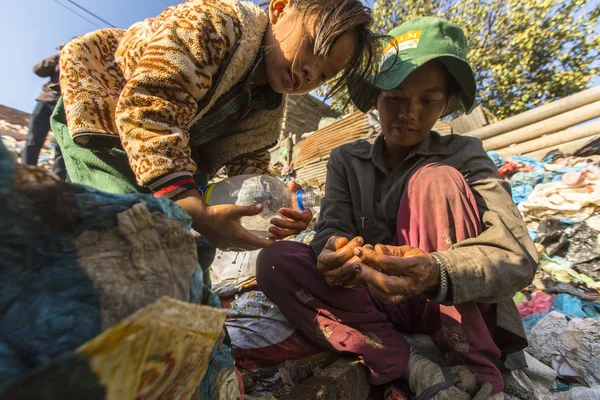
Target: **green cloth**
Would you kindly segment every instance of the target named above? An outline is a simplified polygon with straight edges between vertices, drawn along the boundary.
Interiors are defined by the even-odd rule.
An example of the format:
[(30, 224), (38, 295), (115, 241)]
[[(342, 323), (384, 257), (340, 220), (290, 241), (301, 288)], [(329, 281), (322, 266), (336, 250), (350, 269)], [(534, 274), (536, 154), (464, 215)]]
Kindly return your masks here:
[(51, 128), (54, 133), (63, 155), (68, 175), (68, 180), (73, 183), (85, 185), (105, 192), (117, 194), (140, 193), (150, 193), (149, 189), (137, 185), (134, 174), (129, 165), (125, 151), (121, 148), (101, 149), (93, 150), (80, 147), (75, 144), (68, 130), (63, 100), (61, 96), (51, 117)]
[[(63, 100), (61, 96), (51, 117), (51, 126), (63, 155), (67, 170), (69, 182), (88, 186), (105, 192), (117, 194), (144, 193), (152, 193), (149, 189), (136, 184), (134, 174), (129, 165), (125, 151), (120, 148), (93, 150), (80, 147), (75, 144), (68, 130)], [(212, 246), (198, 246), (199, 262), (202, 268), (204, 281), (210, 289), (211, 283), (209, 269), (216, 251)], [(206, 174), (197, 174), (194, 179), (207, 181)]]

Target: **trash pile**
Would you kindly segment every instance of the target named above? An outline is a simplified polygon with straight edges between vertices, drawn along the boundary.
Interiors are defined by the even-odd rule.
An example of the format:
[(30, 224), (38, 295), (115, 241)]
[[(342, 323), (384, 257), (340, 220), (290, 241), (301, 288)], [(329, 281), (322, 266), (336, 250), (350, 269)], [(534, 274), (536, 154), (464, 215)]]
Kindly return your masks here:
[(572, 156), (566, 156), (557, 152), (551, 153), (542, 161), (523, 156), (511, 156), (505, 159), (494, 151), (487, 153), (498, 168), (500, 175), (511, 182), (513, 200), (518, 206), (540, 255), (540, 264), (533, 283), (527, 288), (516, 294), (514, 300), (521, 316), (530, 342), (526, 351), (546, 368), (546, 375), (554, 373), (556, 380), (549, 379), (553, 386), (544, 388), (532, 381), (521, 386), (531, 385), (534, 398), (571, 399), (600, 398), (600, 163), (600, 158), (593, 143)]
[(17, 124), (13, 124), (3, 119), (0, 119), (0, 131), (3, 131), (2, 136), (14, 137), (20, 140), (26, 138), (28, 131), (28, 127)]
[(87, 399), (168, 398), (238, 399), (243, 391), (223, 329), (227, 311), (219, 309), (219, 300), (204, 280), (189, 216), (170, 201), (143, 194), (116, 195), (62, 182), (57, 176), (37, 167), (15, 164), (14, 159), (0, 141), (0, 399), (26, 399), (83, 398)]
[[(228, 309), (225, 325), (231, 341), (231, 349), (235, 363), (243, 378), (246, 399), (265, 399), (280, 398), (292, 392), (296, 387), (312, 377), (319, 374), (337, 359), (336, 355), (317, 346), (305, 336), (285, 318), (277, 306), (261, 292), (256, 280), (256, 259), (260, 250), (237, 253), (218, 251), (210, 269), (210, 275), (214, 292), (221, 298), (221, 306)], [(312, 229), (319, 212), (319, 207), (313, 207), (313, 220), (308, 229), (298, 235), (284, 239), (306, 243), (310, 242), (315, 233)]]
[[(0, 140), (4, 145), (16, 158), (19, 163), (21, 154), (26, 144), (28, 129), (19, 125), (9, 124), (6, 121), (0, 120)], [(53, 133), (49, 132), (43, 147), (40, 152), (37, 165), (47, 171), (52, 171), (54, 163), (55, 149), (58, 146)]]

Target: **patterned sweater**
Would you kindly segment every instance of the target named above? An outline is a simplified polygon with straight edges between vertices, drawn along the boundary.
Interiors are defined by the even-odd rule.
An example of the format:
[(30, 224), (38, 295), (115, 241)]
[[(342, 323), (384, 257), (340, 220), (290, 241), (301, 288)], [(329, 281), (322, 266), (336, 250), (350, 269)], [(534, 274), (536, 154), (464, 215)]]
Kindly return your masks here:
[[(119, 137), (139, 186), (149, 186), (154, 192), (162, 192), (176, 180), (189, 182), (197, 168), (189, 144), (189, 128), (210, 110), (217, 99), (228, 91), (247, 74), (257, 56), (268, 21), (266, 13), (251, 3), (228, 0), (191, 0), (166, 9), (158, 16), (135, 24), (127, 30), (105, 29), (87, 34), (68, 43), (61, 52), (61, 85), (68, 127), (75, 143), (83, 147), (93, 148)], [(213, 173), (225, 164), (247, 166), (245, 155), (251, 155), (251, 171), (237, 168), (237, 173), (258, 172), (256, 161), (261, 160), (261, 169), (265, 167), (264, 159), (257, 155), (276, 143), (280, 135), (285, 105), (285, 101), (275, 110), (262, 110), (246, 120), (231, 122), (238, 125), (234, 135), (217, 136), (201, 146), (201, 162), (204, 172)]]

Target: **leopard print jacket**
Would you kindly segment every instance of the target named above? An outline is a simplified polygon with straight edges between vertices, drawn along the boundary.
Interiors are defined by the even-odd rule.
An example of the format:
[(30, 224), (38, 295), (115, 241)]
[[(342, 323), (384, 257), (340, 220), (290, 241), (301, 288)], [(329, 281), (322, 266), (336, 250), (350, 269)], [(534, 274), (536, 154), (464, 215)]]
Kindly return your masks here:
[[(198, 167), (191, 157), (188, 129), (207, 112), (218, 98), (245, 76), (257, 56), (268, 21), (266, 13), (251, 3), (232, 0), (191, 0), (166, 9), (158, 16), (135, 24), (127, 30), (105, 29), (86, 34), (68, 43), (61, 52), (61, 86), (68, 127), (75, 143), (82, 147), (92, 148), (99, 138), (119, 138), (139, 185), (146, 186), (153, 181), (167, 179), (171, 176), (192, 176)], [(265, 110), (239, 123), (238, 134), (215, 139), (202, 146), (202, 170), (211, 173), (228, 164), (235, 173), (266, 172), (264, 151), (276, 143), (280, 135), (286, 101), (278, 109), (270, 111)]]

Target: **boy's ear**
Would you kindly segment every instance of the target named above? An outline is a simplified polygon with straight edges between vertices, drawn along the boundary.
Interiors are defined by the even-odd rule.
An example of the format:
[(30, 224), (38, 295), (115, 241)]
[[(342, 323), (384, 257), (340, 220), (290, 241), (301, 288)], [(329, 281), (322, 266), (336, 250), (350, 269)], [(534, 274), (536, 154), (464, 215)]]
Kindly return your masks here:
[(271, 0), (269, 7), (269, 16), (271, 24), (276, 24), (283, 14), (286, 9), (292, 5), (292, 0)]

